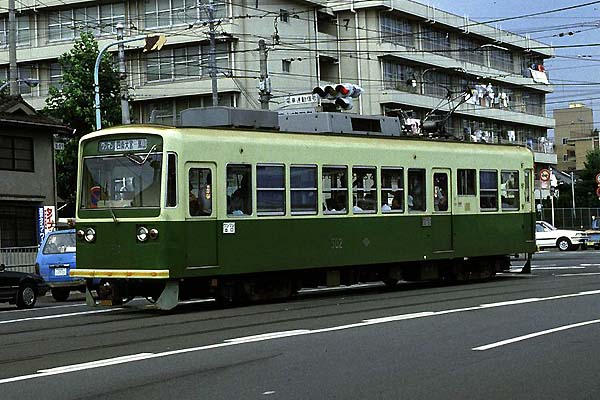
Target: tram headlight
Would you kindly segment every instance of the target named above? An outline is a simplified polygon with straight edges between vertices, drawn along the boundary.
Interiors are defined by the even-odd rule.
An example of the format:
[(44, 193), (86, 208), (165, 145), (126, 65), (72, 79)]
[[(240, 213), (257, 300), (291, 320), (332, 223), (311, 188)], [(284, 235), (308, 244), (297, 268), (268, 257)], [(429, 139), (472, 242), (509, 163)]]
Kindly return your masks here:
[(88, 228), (85, 232), (84, 238), (86, 242), (91, 243), (95, 241), (96, 237), (96, 233), (94, 229), (92, 228)]
[(155, 240), (158, 238), (158, 234), (159, 234), (158, 230), (154, 228), (152, 228), (151, 230), (150, 228), (149, 235), (150, 239)]
[(83, 240), (85, 236), (85, 234), (84, 230), (80, 229), (78, 230), (77, 230), (76, 234), (79, 239)]
[(141, 242), (144, 242), (148, 240), (149, 236), (149, 232), (147, 228), (145, 227), (139, 227), (137, 231), (137, 240)]

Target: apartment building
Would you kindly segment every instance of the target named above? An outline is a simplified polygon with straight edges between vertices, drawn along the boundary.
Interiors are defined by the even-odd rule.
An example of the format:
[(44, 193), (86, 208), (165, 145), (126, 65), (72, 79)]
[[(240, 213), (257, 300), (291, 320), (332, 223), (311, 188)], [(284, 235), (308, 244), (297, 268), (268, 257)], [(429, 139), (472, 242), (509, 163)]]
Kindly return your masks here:
[(584, 169), (584, 163), (588, 152), (598, 148), (598, 134), (594, 133), (593, 118), (593, 110), (580, 103), (572, 103), (566, 108), (553, 110), (553, 116), (556, 122), (554, 133), (554, 138), (556, 145), (556, 151), (558, 160), (557, 165), (558, 169), (565, 171), (576, 171)]
[[(547, 45), (410, 0), (332, 1), (272, 0), (214, 0), (217, 31), (218, 90), (220, 104), (259, 109), (257, 84), (260, 73), (259, 40), (264, 39), (268, 46), (268, 68), (271, 84), (270, 109), (292, 109), (285, 96), (310, 93), (314, 86), (327, 83), (350, 82), (363, 86), (364, 92), (352, 111), (367, 114), (393, 113), (401, 110), (421, 119), (434, 109), (443, 114), (457, 104), (467, 87), (472, 97), (444, 120), (448, 133), (467, 139), (526, 143), (535, 150), (539, 163), (556, 164), (556, 156), (539, 142), (555, 122), (546, 116), (545, 96), (553, 91), (542, 63), (554, 53)], [(21, 92), (35, 108), (42, 108), (49, 86), (60, 86), (61, 72), (57, 57), (70, 49), (75, 39), (83, 29), (94, 32), (101, 46), (116, 39), (116, 23), (123, 23), (127, 37), (164, 33), (168, 43), (158, 52), (141, 52), (143, 41), (128, 43), (126, 52), (133, 121), (176, 123), (180, 111), (188, 107), (212, 105), (208, 64), (208, 10), (211, 0), (131, 0), (125, 1), (23, 0), (18, 2), (17, 29), (19, 75)], [(7, 29), (7, 0), (0, 0), (0, 80), (6, 79), (8, 72)], [(36, 88), (25, 85), (26, 79), (37, 79), (40, 83)], [(315, 104), (301, 104), (304, 109)]]

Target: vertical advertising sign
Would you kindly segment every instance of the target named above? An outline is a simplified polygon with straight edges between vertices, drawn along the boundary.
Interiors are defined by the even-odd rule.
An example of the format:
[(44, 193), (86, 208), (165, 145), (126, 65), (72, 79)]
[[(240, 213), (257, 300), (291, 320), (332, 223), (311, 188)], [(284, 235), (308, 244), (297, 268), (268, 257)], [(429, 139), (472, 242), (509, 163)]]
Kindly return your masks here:
[(56, 229), (56, 211), (55, 206), (44, 206), (38, 208), (38, 216), (37, 227), (39, 244), (41, 244), (46, 234)]
[(37, 214), (37, 223), (36, 225), (37, 229), (38, 241), (38, 245), (41, 245), (45, 235), (44, 222), (44, 207), (38, 207)]

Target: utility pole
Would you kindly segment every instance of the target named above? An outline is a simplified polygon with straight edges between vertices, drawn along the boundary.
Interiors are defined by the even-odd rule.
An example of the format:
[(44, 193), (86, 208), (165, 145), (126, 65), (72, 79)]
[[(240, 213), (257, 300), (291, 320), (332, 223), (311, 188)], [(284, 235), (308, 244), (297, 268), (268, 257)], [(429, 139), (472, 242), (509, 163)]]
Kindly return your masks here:
[(267, 49), (265, 41), (262, 38), (259, 42), (260, 71), (260, 75), (259, 90), (260, 97), (261, 109), (265, 110), (269, 110), (269, 102), (271, 95), (271, 86), (270, 79), (268, 75), (267, 66)]
[(131, 123), (130, 118), (130, 113), (128, 99), (128, 89), (126, 69), (125, 52), (125, 47), (122, 41), (124, 37), (124, 28), (123, 24), (119, 22), (116, 26), (117, 34), (117, 41), (119, 41), (118, 48), (119, 70), (120, 92), (121, 101), (122, 119), (122, 124), (126, 125)]
[(9, 0), (9, 16), (8, 20), (9, 24), (8, 40), (9, 50), (9, 80), (10, 95), (15, 96), (19, 94), (18, 85), (18, 74), (16, 50), (16, 45), (17, 41), (16, 34), (17, 33), (16, 26), (15, 4), (15, 0)]
[(213, 0), (210, 0), (208, 5), (209, 25), (209, 34), (210, 46), (209, 67), (211, 79), (212, 89), (212, 103), (213, 107), (218, 106), (218, 91), (217, 82), (216, 59), (215, 29), (214, 19), (215, 17), (215, 12)]

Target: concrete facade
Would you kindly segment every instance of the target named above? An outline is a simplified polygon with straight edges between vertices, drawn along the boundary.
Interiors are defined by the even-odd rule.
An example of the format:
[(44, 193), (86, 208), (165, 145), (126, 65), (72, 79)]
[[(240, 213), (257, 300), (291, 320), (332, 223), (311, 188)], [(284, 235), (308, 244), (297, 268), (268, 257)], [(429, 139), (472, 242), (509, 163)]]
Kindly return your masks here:
[(594, 148), (594, 143), (598, 138), (593, 133), (593, 110), (579, 103), (573, 103), (567, 108), (554, 110), (553, 114), (556, 124), (554, 132), (558, 162), (557, 166), (559, 170), (568, 171), (575, 171), (583, 169), (583, 162), (588, 151)]

